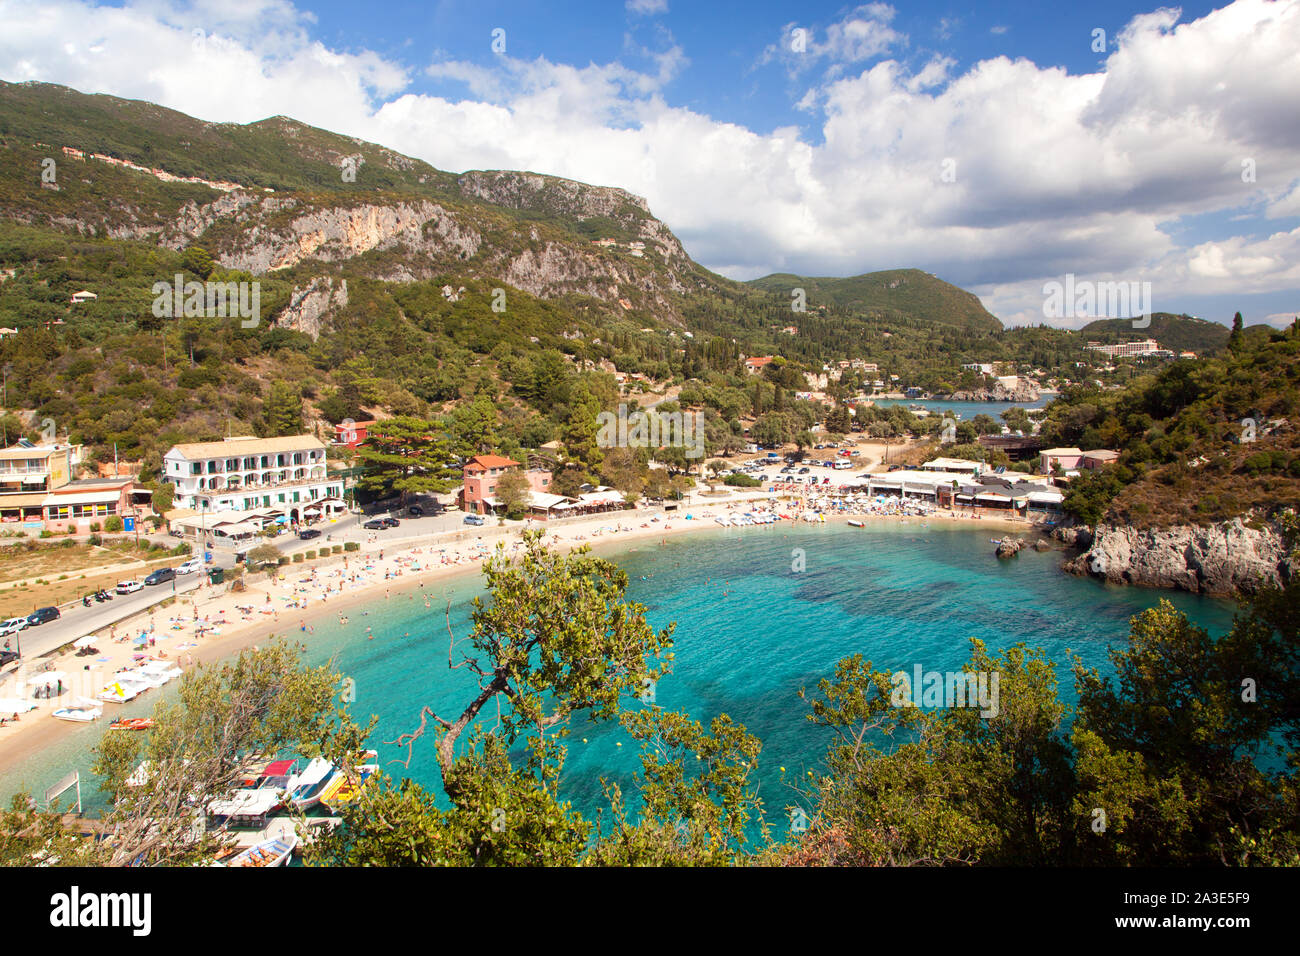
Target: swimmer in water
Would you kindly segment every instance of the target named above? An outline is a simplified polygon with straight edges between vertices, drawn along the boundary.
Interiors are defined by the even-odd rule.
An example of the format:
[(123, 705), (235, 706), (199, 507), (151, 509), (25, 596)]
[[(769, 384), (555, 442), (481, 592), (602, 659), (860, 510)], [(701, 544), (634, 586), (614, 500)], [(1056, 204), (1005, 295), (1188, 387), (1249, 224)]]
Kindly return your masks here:
[(366, 633), (369, 640), (373, 640), (374, 638), (371, 627), (366, 627)]

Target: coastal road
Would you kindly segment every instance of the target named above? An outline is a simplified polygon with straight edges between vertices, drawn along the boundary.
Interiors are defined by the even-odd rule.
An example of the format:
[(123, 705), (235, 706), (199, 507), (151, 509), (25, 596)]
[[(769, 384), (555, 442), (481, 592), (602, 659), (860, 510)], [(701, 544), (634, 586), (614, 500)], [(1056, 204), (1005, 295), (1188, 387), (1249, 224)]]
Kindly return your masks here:
[[(167, 599), (192, 592), (209, 581), (206, 572), (196, 572), (159, 585), (149, 586), (140, 591), (127, 595), (114, 594), (112, 600), (104, 603), (94, 602), (87, 608), (79, 602), (68, 608), (63, 608), (61, 617), (57, 620), (25, 629), (18, 634), (5, 639), (14, 642), (11, 646), (20, 647), (23, 658), (29, 661), (55, 650), (86, 635), (103, 631), (130, 616), (145, 611)], [(233, 565), (233, 559), (219, 553), (214, 555), (214, 563), (208, 567)]]

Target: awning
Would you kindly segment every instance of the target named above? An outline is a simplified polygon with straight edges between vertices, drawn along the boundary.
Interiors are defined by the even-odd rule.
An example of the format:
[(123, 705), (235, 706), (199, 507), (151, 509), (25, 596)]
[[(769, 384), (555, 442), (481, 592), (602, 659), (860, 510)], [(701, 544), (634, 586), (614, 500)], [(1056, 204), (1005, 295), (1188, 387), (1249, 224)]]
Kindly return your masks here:
[(27, 494), (18, 494), (0, 495), (0, 510), (21, 507), (42, 507), (47, 497), (44, 493), (31, 493)]
[(72, 644), (76, 649), (81, 649), (95, 646), (98, 639), (92, 635), (88, 635), (78, 639)]
[(234, 537), (256, 534), (260, 533), (260, 527), (250, 522), (235, 522), (237, 523), (224, 524), (214, 529), (214, 533), (221, 536)]
[(33, 676), (28, 679), (30, 684), (43, 687), (54, 686), (61, 682), (67, 682), (67, 673), (60, 671), (53, 671), (43, 673)]
[(262, 816), (274, 810), (281, 802), (279, 792), (271, 788), (236, 791), (231, 799), (213, 801), (207, 808), (212, 815), (229, 817), (248, 816), (253, 817)]
[(78, 494), (65, 494), (52, 493), (47, 496), (45, 500), (46, 505), (51, 507), (60, 506), (101, 503), (105, 504), (118, 502), (121, 497), (120, 489), (97, 492), (90, 492)]
[(272, 762), (266, 766), (262, 772), (262, 776), (271, 777), (286, 776), (297, 761), (293, 759), (286, 759)]

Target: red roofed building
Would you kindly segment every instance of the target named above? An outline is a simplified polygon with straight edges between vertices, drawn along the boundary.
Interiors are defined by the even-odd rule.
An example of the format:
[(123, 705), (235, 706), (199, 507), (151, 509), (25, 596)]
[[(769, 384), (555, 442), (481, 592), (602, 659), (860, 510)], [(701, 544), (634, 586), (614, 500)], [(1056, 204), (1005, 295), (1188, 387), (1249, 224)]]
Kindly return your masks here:
[(763, 357), (754, 357), (746, 359), (744, 362), (745, 371), (750, 374), (757, 374), (761, 372), (763, 368), (773, 361), (774, 356), (765, 356)]
[[(519, 462), (497, 455), (490, 454), (474, 456), (463, 467), (464, 484), (460, 497), (460, 506), (463, 511), (472, 511), (482, 514), (492, 510), (497, 506), (495, 491), (500, 478), (510, 469), (521, 466)], [(549, 492), (553, 473), (542, 469), (530, 469), (525, 473), (531, 488), (539, 492)]]
[(346, 422), (332, 426), (334, 433), (333, 444), (347, 447), (353, 449), (366, 441), (369, 427), (376, 423), (372, 420), (360, 422)]

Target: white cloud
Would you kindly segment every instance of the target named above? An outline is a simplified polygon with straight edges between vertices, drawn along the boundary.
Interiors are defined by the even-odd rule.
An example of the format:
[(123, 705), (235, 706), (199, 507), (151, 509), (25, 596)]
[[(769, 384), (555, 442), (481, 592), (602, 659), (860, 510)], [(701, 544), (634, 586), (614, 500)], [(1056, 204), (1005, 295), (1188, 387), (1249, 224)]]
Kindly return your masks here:
[(626, 9), (631, 13), (639, 15), (653, 15), (665, 13), (669, 10), (667, 0), (626, 0)]
[[(1219, 237), (1187, 247), (1161, 226), (1191, 215), (1256, 213), (1231, 229), (1245, 231), (1300, 212), (1295, 159), (1300, 149), (1294, 90), (1300, 86), (1300, 0), (1242, 0), (1188, 24), (1163, 11), (1134, 19), (1098, 72), (1082, 75), (997, 56), (954, 76), (955, 63), (939, 56), (913, 70), (883, 56), (908, 40), (891, 28), (893, 9), (880, 3), (861, 7), (810, 38), (810, 51), (829, 72), (796, 90), (797, 106), (822, 127), (816, 144), (793, 128), (761, 133), (665, 102), (664, 90), (688, 62), (676, 43), (655, 55), (648, 73), (615, 62), (582, 66), (498, 56), (489, 68), (436, 56), (428, 75), (465, 84), (462, 99), (410, 93), (411, 71), (372, 52), (339, 53), (311, 39), (311, 21), (284, 2), (206, 3), (203, 17), (156, 0), (144, 6), (92, 8), (80, 0), (49, 0), (34, 8), (0, 0), (0, 77), (40, 80), (150, 100), (212, 120), (245, 122), (277, 114), (379, 142), (447, 169), (518, 168), (627, 188), (644, 196), (702, 264), (741, 279), (784, 270), (824, 275), (915, 265), (973, 289), (1006, 321), (1042, 322), (1042, 282), (1063, 276), (1152, 280), (1158, 309), (1175, 308), (1178, 295), (1266, 292), (1300, 288), (1298, 232)], [(195, 64), (190, 47), (193, 28), (204, 29), (206, 61)], [(1258, 182), (1242, 182), (1242, 159), (1254, 159)]]

